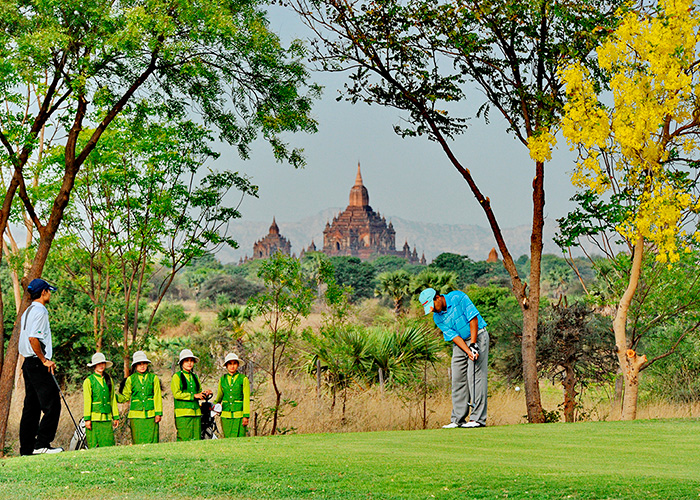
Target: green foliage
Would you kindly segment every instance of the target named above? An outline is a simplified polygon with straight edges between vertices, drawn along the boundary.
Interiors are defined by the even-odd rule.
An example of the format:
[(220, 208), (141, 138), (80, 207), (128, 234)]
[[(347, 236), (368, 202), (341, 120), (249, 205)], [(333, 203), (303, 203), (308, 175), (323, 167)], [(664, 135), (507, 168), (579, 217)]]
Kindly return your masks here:
[(691, 333), (690, 337), (676, 346), (675, 342), (679, 335), (679, 329), (682, 325), (673, 324), (661, 327), (656, 339), (656, 345), (645, 344), (645, 351), (652, 357), (673, 351), (674, 356), (668, 356), (660, 359), (646, 370), (641, 387), (647, 398), (655, 401), (663, 400), (675, 403), (695, 404), (700, 400), (700, 339), (696, 329)]
[(309, 315), (315, 294), (308, 286), (308, 280), (304, 274), (299, 260), (277, 252), (274, 256), (261, 262), (258, 274), (265, 284), (266, 290), (249, 300), (249, 304), (263, 321), (265, 330), (256, 332), (253, 341), (259, 344), (259, 351), (265, 352), (266, 361), (258, 360), (258, 365), (267, 371), (270, 375), (276, 398), (274, 415), (272, 419), (271, 434), (276, 434), (282, 406), (282, 392), (278, 384), (277, 378), (282, 361), (287, 357), (286, 351), (297, 334), (301, 319)]
[[(572, 196), (571, 200), (577, 204), (576, 208), (565, 217), (557, 220), (559, 228), (554, 240), (564, 252), (573, 247), (579, 247), (582, 238), (605, 246), (605, 240), (611, 238), (610, 233), (624, 221), (633, 210), (633, 199), (629, 192), (625, 191), (611, 195), (608, 201), (594, 191), (588, 190)], [(612, 242), (617, 245), (623, 242), (623, 238), (618, 234)], [(610, 249), (600, 247), (606, 255)]]
[(235, 305), (222, 308), (217, 315), (217, 321), (223, 325), (227, 325), (238, 328), (246, 322), (250, 321), (254, 316), (254, 310), (250, 307)]
[(549, 411), (543, 408), (544, 423), (554, 423), (559, 422), (561, 417), (559, 412), (555, 410)]
[(330, 260), (333, 265), (334, 271), (334, 278), (338, 284), (352, 287), (352, 291), (351, 301), (356, 302), (362, 298), (372, 298), (376, 284), (376, 271), (372, 264), (362, 261), (356, 257), (331, 257)]
[[(322, 328), (318, 336), (307, 330), (304, 337), (307, 347), (307, 369), (312, 375), (317, 375), (316, 371), (319, 365), (324, 380), (332, 395), (332, 408), (336, 404), (336, 394), (341, 390), (346, 390), (352, 383), (366, 380), (366, 375), (369, 366), (368, 351), (368, 339), (362, 328), (346, 327)], [(345, 403), (345, 391), (343, 402)]]
[(227, 302), (238, 304), (245, 304), (250, 298), (264, 290), (262, 286), (253, 283), (240, 276), (232, 276), (225, 274), (215, 274), (201, 284), (198, 297), (200, 301), (208, 299), (218, 305), (227, 305), (226, 303), (219, 304), (219, 297), (223, 296)]
[(322, 328), (317, 335), (308, 331), (304, 337), (306, 344), (307, 359), (306, 368), (309, 373), (315, 376), (319, 362), (325, 384), (331, 391), (334, 406), (337, 392), (347, 390), (352, 384), (371, 385), (379, 383), (382, 389), (396, 387), (413, 387), (421, 381), (424, 364), (434, 365), (438, 360), (442, 349), (442, 341), (430, 329), (409, 323), (395, 328), (374, 328), (369, 330), (356, 326), (349, 326)]
[(396, 256), (392, 256), (382, 255), (373, 260), (371, 263), (374, 268), (376, 273), (379, 274), (386, 272), (398, 271), (407, 268), (407, 262), (404, 258)]
[(383, 272), (377, 276), (378, 285), (374, 292), (376, 296), (383, 297), (389, 297), (393, 302), (395, 315), (398, 317), (402, 314), (404, 300), (411, 296), (411, 276), (404, 270)]
[(181, 304), (176, 304), (164, 302), (160, 306), (154, 318), (153, 326), (158, 329), (163, 328), (172, 328), (178, 326), (188, 319), (189, 315), (185, 313), (184, 306)]
[(394, 385), (413, 386), (421, 379), (423, 364), (435, 364), (439, 358), (443, 345), (442, 340), (433, 333), (432, 329), (409, 323), (400, 328), (394, 329), (373, 329), (370, 334), (370, 353), (372, 361), (372, 378), (375, 382), (379, 382), (378, 369), (382, 369), (385, 382), (389, 386)]
[(412, 279), (411, 286), (413, 295), (418, 295), (424, 288), (434, 288), (438, 293), (445, 294), (458, 288), (457, 283), (458, 278), (456, 273), (452, 271), (436, 271), (427, 267)]
[(450, 271), (456, 273), (457, 277), (457, 286), (461, 288), (466, 287), (467, 285), (475, 283), (477, 279), (488, 272), (489, 265), (486, 261), (478, 262), (474, 262), (467, 255), (463, 256), (451, 253), (442, 253), (435, 258), (429, 267), (444, 271)]
[[(89, 128), (82, 118), (107, 126), (131, 98), (131, 108), (137, 116), (158, 109), (169, 115), (185, 115), (188, 109), (196, 109), (205, 123), (219, 129), (221, 140), (236, 145), (240, 154), (247, 158), (250, 144), (260, 132), (271, 145), (276, 157), (298, 164), (302, 161), (298, 151), (289, 149), (279, 136), (283, 131), (314, 130), (315, 124), (309, 117), (310, 97), (299, 93), (307, 74), (299, 60), (303, 53), (298, 43), (285, 50), (276, 36), (268, 30), (267, 23), (256, 3), (234, 3), (207, 5), (194, 3), (174, 9), (164, 3), (139, 1), (123, 4), (98, 1), (89, 5), (66, 5), (59, 8), (42, 1), (18, 3), (11, 0), (3, 11), (0, 36), (4, 64), (0, 76), (4, 102), (8, 103), (3, 120), (9, 142), (27, 145), (30, 151), (36, 146), (36, 134), (46, 120), (53, 119), (59, 130), (70, 129), (73, 124), (72, 116), (79, 115), (78, 125)], [(23, 86), (38, 87), (39, 97), (46, 97), (46, 109), (21, 119), (15, 111), (24, 107)], [(9, 163), (14, 163), (19, 155), (10, 155)]]

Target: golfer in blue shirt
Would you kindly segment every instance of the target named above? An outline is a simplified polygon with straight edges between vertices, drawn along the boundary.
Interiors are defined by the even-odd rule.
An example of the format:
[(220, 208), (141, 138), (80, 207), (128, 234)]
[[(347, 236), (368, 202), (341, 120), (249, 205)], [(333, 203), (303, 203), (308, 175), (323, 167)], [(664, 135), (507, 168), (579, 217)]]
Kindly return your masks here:
[[(467, 295), (461, 291), (454, 291), (441, 296), (432, 287), (421, 291), (419, 298), (426, 315), (432, 312), (435, 324), (442, 331), (445, 341), (453, 343), (452, 370), (452, 397), (453, 409), (450, 423), (442, 428), (473, 428), (485, 426), (487, 415), (487, 380), (489, 337), (486, 328), (487, 324)], [(471, 416), (469, 411), (471, 406)]]

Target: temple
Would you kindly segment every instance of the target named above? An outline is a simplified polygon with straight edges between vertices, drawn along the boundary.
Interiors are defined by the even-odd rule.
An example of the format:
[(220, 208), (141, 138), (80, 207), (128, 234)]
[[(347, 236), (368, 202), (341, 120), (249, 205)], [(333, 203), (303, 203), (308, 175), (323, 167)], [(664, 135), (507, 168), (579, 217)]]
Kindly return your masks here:
[(269, 234), (256, 242), (253, 247), (253, 259), (264, 258), (268, 258), (272, 256), (278, 251), (289, 256), (291, 253), (291, 244), (285, 237), (280, 235), (279, 227), (277, 226), (274, 216), (273, 221), (269, 229)]
[[(327, 223), (323, 233), (323, 247), (319, 250), (329, 256), (354, 256), (366, 261), (384, 255), (388, 255), (400, 257), (413, 264), (427, 264), (424, 254), (419, 258), (415, 247), (411, 250), (407, 240), (400, 251), (395, 248), (395, 231), (391, 222), (387, 223), (386, 219), (374, 211), (369, 204), (369, 196), (367, 188), (363, 184), (360, 165), (358, 162), (356, 180), (351, 189), (347, 208)], [(291, 243), (284, 237), (280, 235), (279, 229), (274, 218), (268, 234), (254, 244), (252, 259), (269, 258), (279, 251), (287, 255), (291, 255)], [(319, 251), (313, 241), (307, 248), (301, 250), (300, 257), (309, 252)], [(247, 256), (239, 262), (246, 262), (250, 260)]]
[(417, 263), (421, 261), (418, 257), (416, 249), (411, 250), (407, 242), (401, 251), (397, 251), (395, 247), (395, 231), (391, 222), (387, 224), (386, 219), (374, 211), (369, 204), (369, 196), (367, 188), (363, 184), (359, 162), (356, 178), (349, 195), (349, 204), (346, 209), (335, 217), (332, 222), (328, 221), (323, 232), (324, 239), (322, 252), (330, 256), (353, 256), (366, 260), (382, 255), (391, 255), (401, 257), (412, 263)]

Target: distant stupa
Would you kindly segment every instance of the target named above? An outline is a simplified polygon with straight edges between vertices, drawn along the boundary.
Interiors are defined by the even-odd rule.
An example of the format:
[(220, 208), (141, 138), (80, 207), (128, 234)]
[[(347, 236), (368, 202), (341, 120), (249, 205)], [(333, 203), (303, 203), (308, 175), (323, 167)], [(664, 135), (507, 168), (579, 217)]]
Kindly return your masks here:
[(496, 250), (493, 246), (490, 251), (487, 259), (487, 263), (495, 263), (499, 262), (499, 258)]

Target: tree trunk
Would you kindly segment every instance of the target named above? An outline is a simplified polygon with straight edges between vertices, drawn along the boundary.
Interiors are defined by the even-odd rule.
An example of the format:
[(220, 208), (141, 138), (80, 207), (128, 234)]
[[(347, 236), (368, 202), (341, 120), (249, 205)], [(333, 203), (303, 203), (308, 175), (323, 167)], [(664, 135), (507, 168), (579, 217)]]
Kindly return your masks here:
[(639, 381), (639, 376), (640, 368), (647, 360), (645, 355), (638, 355), (633, 349), (628, 349), (625, 355), (625, 367), (624, 371), (625, 377), (625, 384), (621, 420), (633, 420), (636, 418), (638, 397)]
[[(2, 456), (5, 445), (5, 440), (14, 385), (14, 381), (19, 355), (18, 348), (21, 325), (21, 315), (31, 303), (30, 295), (25, 292), (13, 329), (0, 376), (0, 456)], [(36, 252), (32, 267), (26, 278), (26, 284), (41, 276), (47, 257), (67, 203), (67, 194), (62, 198), (61, 193), (57, 196), (54, 208), (58, 213), (53, 213), (49, 222), (40, 233), (41, 237)], [(25, 290), (27, 285), (22, 285)]]
[(347, 391), (347, 383), (346, 383), (343, 391), (342, 412), (341, 425), (345, 425), (346, 421), (346, 411)]
[(530, 249), (531, 253), (531, 267), (529, 279), (530, 290), (529, 295), (522, 294), (521, 305), (523, 313), (523, 326), (521, 350), (523, 363), (523, 379), (525, 391), (528, 420), (531, 423), (544, 423), (544, 418), (539, 387), (539, 380), (537, 372), (537, 358), (536, 354), (540, 293), (541, 263), (543, 242), (544, 210), (544, 162), (536, 162), (536, 174), (533, 180), (533, 220)]
[(4, 307), (3, 292), (0, 286), (0, 374), (2, 371), (2, 366), (4, 362), (4, 346), (5, 342), (4, 335), (5, 337), (4, 326)]
[(644, 244), (644, 238), (640, 236), (635, 243), (632, 265), (628, 285), (619, 302), (613, 323), (617, 355), (620, 369), (624, 378), (624, 392), (621, 416), (622, 420), (632, 420), (636, 419), (637, 405), (639, 368), (646, 362), (646, 356), (638, 356), (636, 352), (629, 348), (626, 332), (626, 324), (630, 305), (636, 291), (641, 273)]
[(277, 334), (276, 331), (274, 335), (271, 370), (271, 375), (272, 383), (276, 398), (273, 416), (273, 421), (271, 435), (275, 435), (277, 431), (278, 417), (281, 404), (281, 392), (278, 387), (276, 378), (278, 365), (277, 364)]
[(395, 298), (394, 301), (394, 314), (397, 319), (400, 318), (402, 310), (402, 298)]
[(378, 373), (379, 381), (380, 391), (382, 394), (384, 393), (385, 385), (384, 371), (383, 368), (379, 367), (378, 369)]
[(321, 374), (321, 362), (318, 358), (316, 361), (316, 376), (317, 388), (316, 386), (317, 397), (320, 401), (321, 395), (321, 383), (322, 379)]
[[(24, 294), (20, 307), (21, 313), (17, 316), (8, 345), (0, 377), (0, 456), (4, 455), (5, 441), (10, 409), (14, 386), (15, 375), (19, 358), (18, 348), (21, 325), (21, 315), (32, 302), (28, 294)], [(27, 278), (27, 283), (36, 277), (40, 276), (40, 271), (31, 274)], [(43, 262), (38, 267), (43, 270)]]
[(539, 381), (537, 373), (536, 354), (537, 323), (538, 319), (537, 311), (532, 310), (535, 308), (528, 308), (523, 311), (523, 328), (521, 346), (521, 351), (523, 363), (523, 383), (525, 391), (528, 422), (533, 423), (544, 423), (544, 418), (540, 397)]
[(564, 393), (564, 416), (566, 422), (575, 422), (575, 410), (577, 393), (575, 389), (576, 379), (575, 372), (572, 365), (567, 365), (565, 368), (565, 376), (563, 381)]

